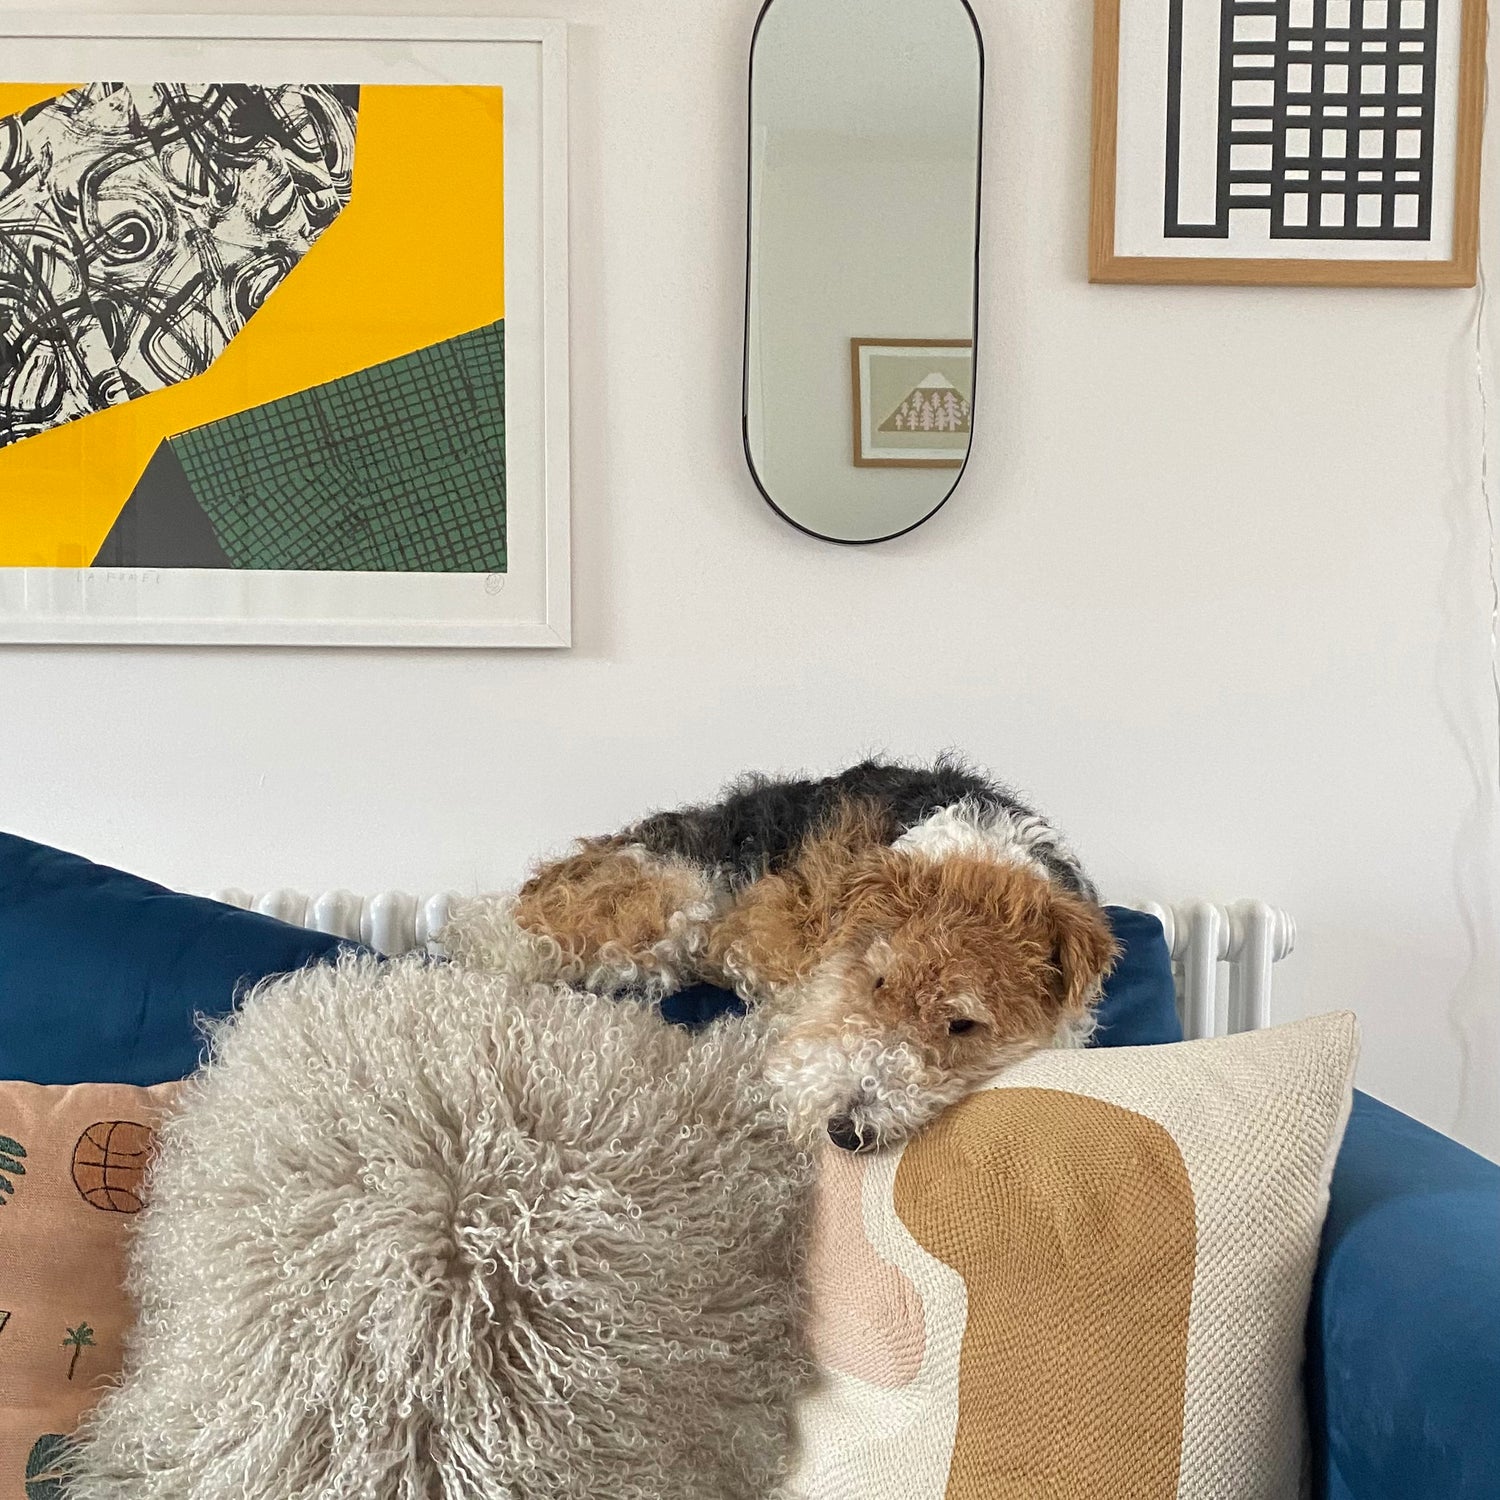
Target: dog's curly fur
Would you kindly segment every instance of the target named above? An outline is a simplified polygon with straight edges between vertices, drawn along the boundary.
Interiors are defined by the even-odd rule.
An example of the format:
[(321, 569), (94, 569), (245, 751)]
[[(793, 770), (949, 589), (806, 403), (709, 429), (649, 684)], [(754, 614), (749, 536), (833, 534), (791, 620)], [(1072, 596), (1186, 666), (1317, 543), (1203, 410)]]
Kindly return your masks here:
[(516, 977), (545, 955), (521, 942), (504, 906), (467, 912), (466, 941), (499, 971), (484, 974), (455, 964), (349, 958), (263, 986), (216, 1036), (212, 1065), (186, 1085), (179, 1113), (167, 1123), (132, 1258), (131, 1284), (141, 1309), (121, 1384), (85, 1423), (69, 1500), (431, 1500), (484, 1495), (586, 1500), (767, 1500), (785, 1469), (792, 1404), (808, 1371), (797, 1330), (799, 1265), (810, 1174), (763, 1079), (763, 1029), (756, 1021), (726, 1021), (693, 1039), (649, 1011)]
[(809, 1129), (821, 1124), (848, 1149), (866, 1149), (903, 1138), (973, 1084), (1029, 1048), (1079, 1038), (1116, 951), (1093, 884), (1056, 828), (1012, 793), (950, 756), (925, 767), (867, 761), (820, 780), (744, 776), (718, 802), (655, 814), (540, 867), (516, 898), (515, 920), (561, 954), (566, 976), (606, 991), (634, 990), (654, 999), (697, 980), (732, 985), (746, 1001), (775, 1008), (780, 1036), (774, 1069)]

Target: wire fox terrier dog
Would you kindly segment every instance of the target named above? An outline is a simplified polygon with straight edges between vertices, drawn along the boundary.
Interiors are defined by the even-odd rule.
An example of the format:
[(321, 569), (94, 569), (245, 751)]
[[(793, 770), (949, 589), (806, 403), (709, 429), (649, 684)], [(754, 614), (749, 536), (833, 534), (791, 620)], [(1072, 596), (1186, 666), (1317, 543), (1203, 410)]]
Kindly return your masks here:
[(516, 898), (515, 919), (521, 928), (557, 944), (566, 976), (592, 989), (661, 996), (698, 981), (726, 985), (767, 1016), (772, 1035), (767, 1064), (800, 1135), (826, 1134), (841, 1149), (865, 1152), (905, 1140), (951, 1103), (1013, 1061), (1038, 1047), (1076, 1044), (1088, 1035), (1094, 1004), (1118, 952), (1094, 886), (1055, 827), (1011, 793), (948, 757), (921, 769), (869, 760), (822, 781), (742, 778), (716, 803), (656, 814), (616, 834), (582, 841), (573, 853), (541, 867)]

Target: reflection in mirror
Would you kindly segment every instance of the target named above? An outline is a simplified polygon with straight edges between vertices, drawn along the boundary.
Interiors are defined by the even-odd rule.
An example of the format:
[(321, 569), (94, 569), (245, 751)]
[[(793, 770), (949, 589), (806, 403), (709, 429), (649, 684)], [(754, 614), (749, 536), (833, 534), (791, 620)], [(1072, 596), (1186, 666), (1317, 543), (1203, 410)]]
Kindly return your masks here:
[(972, 418), (983, 64), (979, 29), (965, 0), (768, 0), (757, 28), (751, 63), (749, 243), (744, 405), (746, 453), (763, 494), (786, 519), (819, 536), (849, 543), (887, 539), (925, 521), (955, 489), (968, 453)]

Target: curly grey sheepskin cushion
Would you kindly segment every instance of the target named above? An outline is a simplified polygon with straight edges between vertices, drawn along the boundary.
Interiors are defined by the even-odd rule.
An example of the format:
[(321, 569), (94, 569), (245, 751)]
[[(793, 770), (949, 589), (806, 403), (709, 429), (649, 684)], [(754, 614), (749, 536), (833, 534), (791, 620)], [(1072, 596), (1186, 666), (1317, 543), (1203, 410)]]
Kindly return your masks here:
[(763, 1498), (778, 1486), (788, 1445), (791, 1406), (806, 1370), (794, 1330), (807, 1172), (759, 1078), (759, 1039), (752, 1024), (731, 1021), (694, 1040), (641, 1007), (411, 958), (388, 964), (348, 959), (265, 986), (215, 1039), (215, 1059), (164, 1129), (151, 1202), (140, 1222), (131, 1278), (142, 1309), (123, 1381), (84, 1428), (70, 1500), (454, 1500)]

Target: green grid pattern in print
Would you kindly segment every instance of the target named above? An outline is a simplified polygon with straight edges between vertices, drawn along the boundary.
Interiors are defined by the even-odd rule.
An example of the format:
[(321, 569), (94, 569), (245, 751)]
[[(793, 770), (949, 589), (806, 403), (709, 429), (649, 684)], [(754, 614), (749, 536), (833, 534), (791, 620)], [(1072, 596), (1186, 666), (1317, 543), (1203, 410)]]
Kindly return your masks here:
[(505, 572), (507, 564), (504, 387), (504, 321), (182, 434), (171, 444), (232, 565), (245, 569), (398, 572)]

